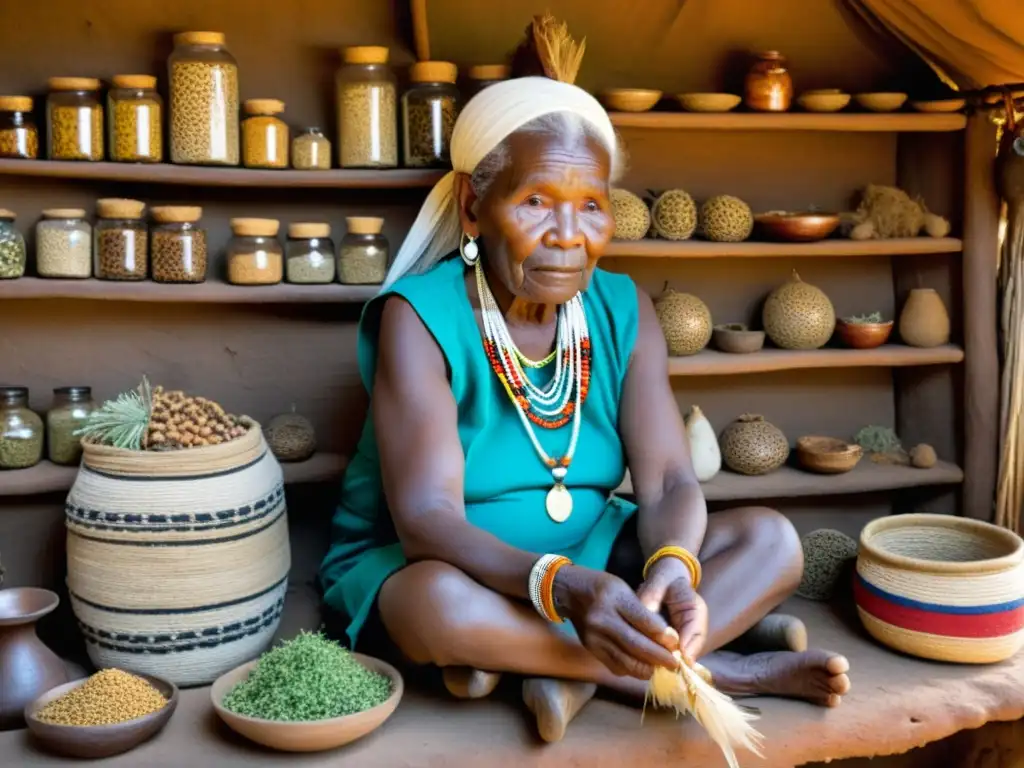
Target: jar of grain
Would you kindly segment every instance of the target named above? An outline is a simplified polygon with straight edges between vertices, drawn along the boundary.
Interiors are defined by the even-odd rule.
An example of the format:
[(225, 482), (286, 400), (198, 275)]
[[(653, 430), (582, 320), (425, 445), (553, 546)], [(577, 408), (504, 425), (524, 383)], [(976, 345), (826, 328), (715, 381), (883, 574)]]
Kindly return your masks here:
[(236, 218), (229, 221), (233, 234), (227, 246), (227, 276), (230, 283), (238, 285), (263, 285), (280, 283), (283, 275), (283, 265), (282, 248), (277, 236), (279, 229), (279, 221), (273, 219), (251, 218)]
[(324, 284), (333, 282), (335, 275), (335, 246), (330, 237), (331, 228), (329, 224), (320, 222), (297, 222), (289, 225), (286, 247), (286, 270), (288, 283), (301, 284)]
[(205, 281), (207, 272), (207, 240), (206, 231), (198, 225), (202, 215), (202, 208), (197, 206), (154, 206), (150, 210), (154, 224), (151, 228), (151, 268), (153, 281), (164, 283), (199, 283)]
[(47, 278), (88, 278), (92, 276), (92, 254), (93, 238), (92, 227), (85, 217), (87, 213), (82, 209), (47, 209), (42, 212), (43, 218), (36, 224), (36, 269), (39, 276)]
[(225, 34), (217, 32), (184, 32), (174, 35), (174, 50), (169, 58), (170, 130), (171, 159), (173, 163), (211, 165), (239, 165), (238, 84), (237, 63), (225, 47)]
[(398, 162), (396, 78), (388, 66), (389, 51), (386, 47), (372, 46), (357, 46), (343, 49), (342, 54), (344, 63), (336, 77), (336, 95), (338, 127), (339, 163), (342, 168), (394, 168)]
[(16, 213), (6, 209), (0, 209), (0, 279), (12, 279), (24, 276), (26, 260), (26, 252), (24, 239), (15, 226)]
[(52, 77), (48, 82), (50, 92), (47, 102), (48, 158), (52, 160), (74, 160), (101, 161), (104, 156), (103, 109), (100, 94), (101, 83), (98, 79), (74, 77)]
[(301, 170), (325, 170), (331, 168), (331, 144), (318, 127), (310, 127), (305, 129), (293, 139), (291, 154), (293, 168)]
[(389, 256), (388, 242), (381, 232), (385, 220), (375, 217), (347, 217), (348, 232), (341, 242), (338, 258), (338, 273), (339, 281), (344, 284), (378, 284), (383, 282), (387, 273)]
[(468, 78), (470, 82), (470, 97), (492, 84), (506, 80), (510, 77), (511, 66), (501, 64), (495, 64), (491, 65), (475, 65), (470, 67), (467, 73)]
[(33, 98), (26, 96), (1, 96), (0, 101), (0, 157), (5, 158), (34, 159), (38, 156), (38, 129), (32, 118)]
[(163, 161), (162, 132), (163, 102), (156, 90), (156, 77), (149, 75), (115, 75), (112, 79), (112, 87), (108, 94), (108, 105), (107, 109), (110, 153), (110, 160), (125, 162), (156, 163)]
[(452, 132), (460, 104), (460, 94), (455, 84), (457, 77), (457, 67), (453, 63), (437, 61), (422, 61), (412, 65), (409, 74), (412, 85), (402, 98), (402, 111), (404, 162), (405, 167), (443, 167), (450, 166), (449, 146)]
[(42, 419), (28, 407), (29, 390), (25, 387), (17, 386), (0, 387), (0, 470), (25, 468), (37, 465), (42, 458), (44, 438), (44, 428)]
[(75, 465), (79, 463), (82, 454), (81, 437), (73, 434), (84, 425), (96, 407), (91, 395), (91, 388), (86, 386), (67, 386), (53, 389), (53, 403), (46, 415), (47, 454), (50, 461), (60, 465)]
[(98, 218), (94, 234), (94, 276), (106, 280), (134, 281), (146, 279), (148, 270), (148, 238), (147, 227), (142, 218), (146, 205), (141, 201), (117, 198), (97, 199), (96, 208)]
[(243, 103), (247, 116), (242, 122), (243, 160), (245, 166), (251, 168), (288, 168), (289, 133), (287, 124), (277, 116), (284, 112), (285, 103), (276, 99), (250, 99)]

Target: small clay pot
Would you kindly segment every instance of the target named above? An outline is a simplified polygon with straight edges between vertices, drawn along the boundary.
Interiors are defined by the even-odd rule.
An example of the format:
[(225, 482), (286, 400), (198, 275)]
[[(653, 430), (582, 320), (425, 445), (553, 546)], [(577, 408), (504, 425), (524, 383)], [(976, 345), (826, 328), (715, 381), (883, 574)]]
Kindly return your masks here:
[(745, 324), (739, 323), (731, 323), (714, 326), (713, 335), (713, 340), (716, 347), (723, 352), (737, 354), (743, 354), (756, 352), (762, 349), (765, 338), (765, 332), (761, 330), (749, 330)]
[(893, 321), (874, 323), (856, 323), (838, 318), (836, 325), (836, 334), (844, 346), (855, 349), (870, 349), (878, 347), (885, 343), (889, 339), (894, 325)]
[(37, 637), (35, 623), (58, 607), (60, 597), (46, 589), (25, 587), (0, 590), (0, 693), (0, 730), (24, 727), (24, 707), (50, 688), (66, 683), (68, 678), (64, 662)]
[(917, 288), (911, 290), (899, 318), (899, 333), (904, 343), (910, 346), (922, 348), (932, 348), (948, 343), (950, 338), (950, 319), (942, 299), (934, 289), (926, 288)]

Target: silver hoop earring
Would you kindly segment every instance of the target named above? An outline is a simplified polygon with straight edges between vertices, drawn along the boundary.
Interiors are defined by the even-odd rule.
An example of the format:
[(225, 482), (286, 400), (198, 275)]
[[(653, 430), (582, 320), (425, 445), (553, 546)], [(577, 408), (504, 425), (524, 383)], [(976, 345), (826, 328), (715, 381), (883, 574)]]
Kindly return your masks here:
[(464, 232), (461, 237), (459, 249), (461, 257), (467, 266), (474, 266), (477, 262), (479, 258), (479, 247), (475, 241), (477, 239)]

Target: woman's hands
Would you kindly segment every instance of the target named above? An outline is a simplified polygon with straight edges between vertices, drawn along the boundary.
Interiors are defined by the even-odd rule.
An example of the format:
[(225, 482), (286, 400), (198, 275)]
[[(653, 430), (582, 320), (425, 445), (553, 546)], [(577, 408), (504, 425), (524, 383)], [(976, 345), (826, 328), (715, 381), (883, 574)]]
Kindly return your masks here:
[(708, 614), (706, 604), (693, 588), (689, 571), (683, 562), (674, 557), (664, 557), (651, 565), (646, 579), (637, 590), (638, 598), (648, 610), (660, 614), (662, 607), (668, 612), (670, 626), (678, 633), (680, 640), (679, 647), (685, 657), (691, 662), (698, 657), (706, 639), (708, 630)]

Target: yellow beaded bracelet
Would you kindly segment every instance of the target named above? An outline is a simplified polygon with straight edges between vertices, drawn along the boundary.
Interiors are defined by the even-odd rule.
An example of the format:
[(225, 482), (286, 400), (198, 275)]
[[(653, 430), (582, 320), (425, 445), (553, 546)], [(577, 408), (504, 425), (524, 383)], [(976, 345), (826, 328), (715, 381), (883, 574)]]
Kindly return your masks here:
[(653, 564), (665, 557), (674, 557), (682, 561), (689, 571), (694, 591), (699, 587), (702, 577), (702, 570), (699, 560), (691, 553), (683, 547), (668, 545), (660, 548), (648, 558), (643, 570), (642, 577), (646, 580), (648, 571)]

